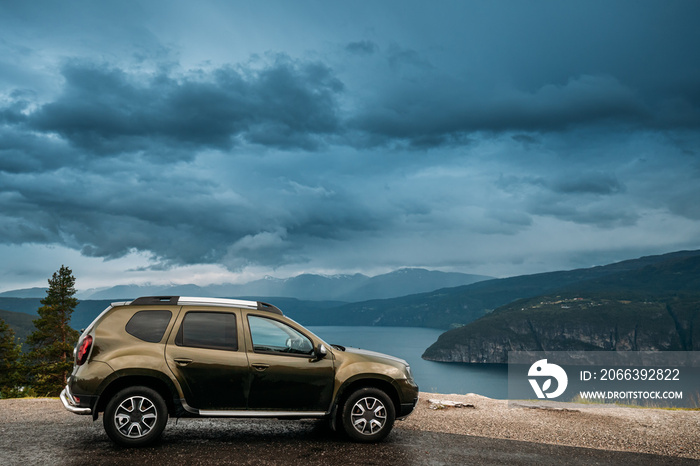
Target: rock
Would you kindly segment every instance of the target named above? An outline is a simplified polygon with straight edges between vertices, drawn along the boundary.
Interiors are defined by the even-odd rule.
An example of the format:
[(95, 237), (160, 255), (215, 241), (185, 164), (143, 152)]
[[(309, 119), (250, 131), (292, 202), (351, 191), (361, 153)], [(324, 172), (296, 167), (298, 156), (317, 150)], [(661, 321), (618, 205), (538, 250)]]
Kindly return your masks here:
[(429, 408), (434, 410), (445, 409), (449, 407), (460, 408), (469, 408), (476, 409), (475, 405), (454, 401), (434, 399), (429, 399), (428, 402), (430, 404)]

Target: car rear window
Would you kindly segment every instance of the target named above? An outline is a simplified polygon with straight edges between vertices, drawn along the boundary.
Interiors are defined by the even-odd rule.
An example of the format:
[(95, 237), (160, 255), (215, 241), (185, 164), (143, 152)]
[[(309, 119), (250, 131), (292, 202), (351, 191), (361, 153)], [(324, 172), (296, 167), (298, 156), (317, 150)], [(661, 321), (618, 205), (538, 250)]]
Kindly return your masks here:
[(166, 330), (172, 316), (172, 312), (165, 310), (150, 310), (146, 311), (140, 311), (133, 315), (125, 327), (126, 332), (144, 341), (154, 343), (160, 342)]
[(216, 312), (191, 311), (186, 314), (176, 337), (175, 343), (180, 346), (196, 347), (202, 348), (234, 351), (238, 351), (237, 330), (236, 316), (232, 313)]

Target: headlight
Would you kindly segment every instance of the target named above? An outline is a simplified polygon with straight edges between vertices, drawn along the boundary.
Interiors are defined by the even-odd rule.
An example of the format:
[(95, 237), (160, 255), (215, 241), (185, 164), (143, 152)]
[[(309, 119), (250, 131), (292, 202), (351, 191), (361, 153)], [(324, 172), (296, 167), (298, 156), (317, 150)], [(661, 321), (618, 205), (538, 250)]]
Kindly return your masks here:
[(413, 381), (413, 375), (411, 370), (410, 365), (406, 365), (405, 368), (406, 368), (407, 378), (409, 381)]

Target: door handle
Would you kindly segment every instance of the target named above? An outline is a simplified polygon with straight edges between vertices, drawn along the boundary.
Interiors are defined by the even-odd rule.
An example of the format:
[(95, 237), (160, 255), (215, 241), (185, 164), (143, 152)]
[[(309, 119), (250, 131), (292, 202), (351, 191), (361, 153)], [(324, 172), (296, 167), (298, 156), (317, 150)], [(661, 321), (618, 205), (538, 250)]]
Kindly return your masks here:
[(254, 363), (250, 365), (258, 371), (263, 371), (270, 367), (269, 366), (268, 364), (258, 363)]
[(182, 366), (184, 367), (193, 362), (193, 360), (192, 359), (182, 358), (175, 358), (174, 361), (175, 361), (177, 365)]

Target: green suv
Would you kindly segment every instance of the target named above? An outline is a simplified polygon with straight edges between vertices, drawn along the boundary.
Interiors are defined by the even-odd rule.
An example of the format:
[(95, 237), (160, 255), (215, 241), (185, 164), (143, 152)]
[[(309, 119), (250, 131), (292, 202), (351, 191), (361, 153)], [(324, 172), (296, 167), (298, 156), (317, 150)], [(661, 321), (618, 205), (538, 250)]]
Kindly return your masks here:
[(101, 313), (82, 334), (75, 349), (74, 369), (60, 398), (65, 408), (73, 413), (97, 416), (102, 411), (105, 431), (114, 442), (127, 446), (146, 445), (159, 438), (170, 416), (181, 417), (326, 418), (334, 429), (339, 425), (354, 440), (364, 442), (380, 441), (390, 433), (395, 419), (407, 418), (417, 404), (418, 390), (406, 361), (388, 355), (328, 344), (269, 304), (243, 300), (178, 297), (143, 297), (130, 302), (114, 303)]

